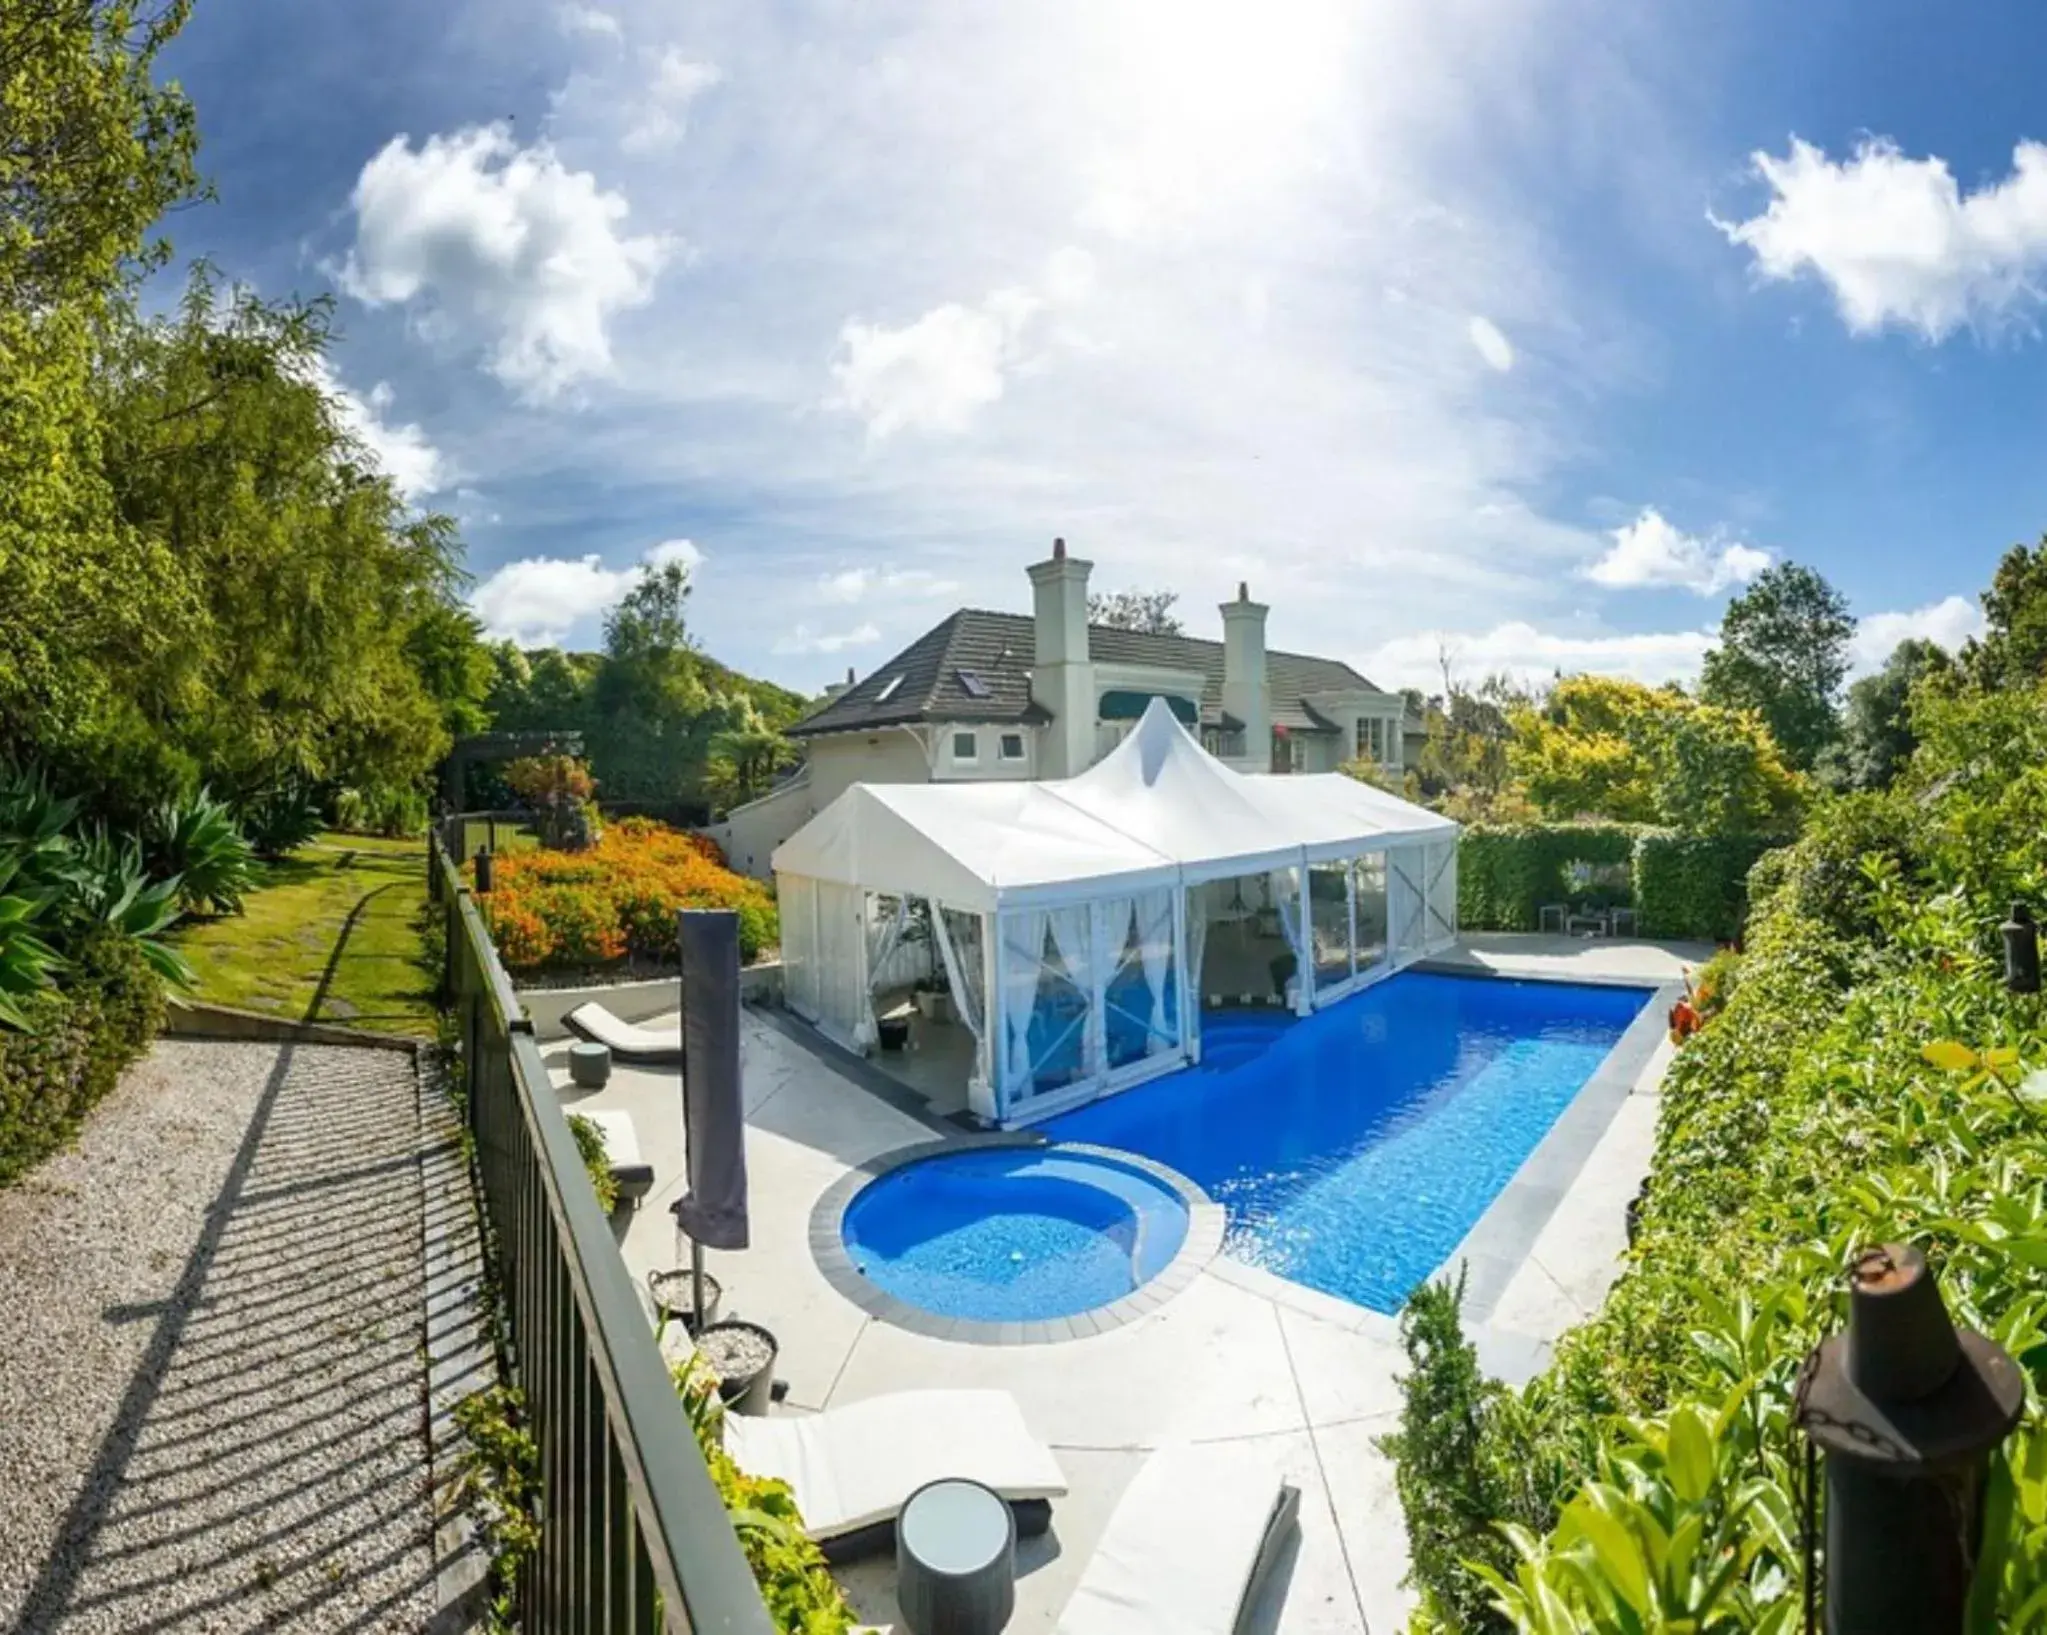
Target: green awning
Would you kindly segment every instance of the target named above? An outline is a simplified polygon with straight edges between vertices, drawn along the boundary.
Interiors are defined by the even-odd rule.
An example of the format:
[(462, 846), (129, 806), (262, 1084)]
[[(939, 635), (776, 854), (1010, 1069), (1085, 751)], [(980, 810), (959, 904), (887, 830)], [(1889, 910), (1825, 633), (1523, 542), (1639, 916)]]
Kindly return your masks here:
[(1127, 690), (1111, 690), (1101, 696), (1098, 715), (1104, 721), (1135, 720), (1140, 719), (1153, 697), (1162, 697), (1176, 718), (1191, 729), (1199, 723), (1198, 709), (1195, 703), (1182, 697)]

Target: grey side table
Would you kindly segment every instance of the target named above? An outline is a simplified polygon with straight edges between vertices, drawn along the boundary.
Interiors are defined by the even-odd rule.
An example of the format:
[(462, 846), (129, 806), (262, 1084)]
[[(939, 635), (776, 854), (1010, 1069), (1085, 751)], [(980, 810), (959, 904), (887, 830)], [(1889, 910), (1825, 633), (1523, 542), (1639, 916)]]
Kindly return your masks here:
[(911, 1495), (899, 1516), (897, 1531), (897, 1601), (906, 1626), (913, 1635), (1000, 1635), (1014, 1610), (1015, 1519), (1006, 1501), (985, 1486), (960, 1477), (931, 1481)]
[(578, 1042), (571, 1045), (569, 1051), (569, 1063), (571, 1080), (577, 1087), (599, 1089), (605, 1086), (611, 1074), (612, 1059), (609, 1047), (601, 1043), (591, 1042)]

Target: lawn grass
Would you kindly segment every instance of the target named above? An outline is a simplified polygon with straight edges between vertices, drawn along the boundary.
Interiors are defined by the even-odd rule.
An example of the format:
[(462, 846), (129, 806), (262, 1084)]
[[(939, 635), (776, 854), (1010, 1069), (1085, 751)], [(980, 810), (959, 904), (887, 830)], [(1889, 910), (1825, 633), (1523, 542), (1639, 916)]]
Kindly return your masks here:
[(330, 834), (284, 861), (264, 866), (264, 882), (246, 898), (244, 913), (184, 923), (172, 937), (198, 975), (194, 999), (302, 1020), (416, 1035), (433, 1032), (432, 977), (423, 965), (418, 919), (425, 892), (425, 842)]

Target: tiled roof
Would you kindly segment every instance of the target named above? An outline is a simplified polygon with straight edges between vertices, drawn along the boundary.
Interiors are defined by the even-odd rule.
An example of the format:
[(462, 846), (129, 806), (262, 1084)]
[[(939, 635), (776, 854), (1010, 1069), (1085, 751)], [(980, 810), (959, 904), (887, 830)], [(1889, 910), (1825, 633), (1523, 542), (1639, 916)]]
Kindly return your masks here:
[[(1034, 658), (1034, 624), (1030, 616), (968, 609), (956, 612), (846, 691), (828, 701), (790, 731), (797, 736), (924, 722), (1041, 722), (1050, 715), (1030, 699), (1029, 674)], [(1097, 661), (1197, 671), (1203, 676), (1202, 717), (1205, 724), (1222, 724), (1223, 645), (1220, 641), (1089, 626), (1090, 654)], [(1304, 704), (1306, 694), (1377, 688), (1341, 661), (1268, 650), (1267, 663), (1273, 724), (1301, 731), (1329, 731), (1332, 725)], [(971, 689), (976, 681), (988, 696), (978, 698)]]

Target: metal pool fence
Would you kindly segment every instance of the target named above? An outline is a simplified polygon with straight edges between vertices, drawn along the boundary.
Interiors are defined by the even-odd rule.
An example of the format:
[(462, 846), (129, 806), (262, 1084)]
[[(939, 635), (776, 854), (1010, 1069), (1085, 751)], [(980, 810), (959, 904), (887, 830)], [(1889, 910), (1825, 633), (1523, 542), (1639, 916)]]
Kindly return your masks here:
[(429, 892), (446, 916), (445, 993), (458, 1027), (478, 1181), (495, 1245), (495, 1272), (507, 1328), (512, 1382), (522, 1390), (539, 1457), (539, 1548), (527, 1561), (519, 1587), (521, 1628), (533, 1635), (558, 1631), (770, 1635), (772, 1623), (675, 1393), (652, 1329), (589, 1182), (536, 1042), (469, 892), (438, 834), (429, 838)]

